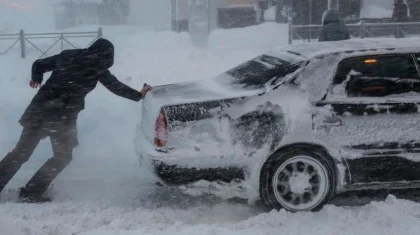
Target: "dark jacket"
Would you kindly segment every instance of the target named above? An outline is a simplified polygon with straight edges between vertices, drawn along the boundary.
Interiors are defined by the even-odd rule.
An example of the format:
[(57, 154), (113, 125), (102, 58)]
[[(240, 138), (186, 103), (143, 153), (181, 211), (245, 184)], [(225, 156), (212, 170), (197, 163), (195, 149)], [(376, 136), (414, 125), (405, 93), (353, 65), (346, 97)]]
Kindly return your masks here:
[(335, 10), (326, 10), (328, 11), (324, 12), (323, 19), (323, 27), (322, 27), (318, 41), (320, 42), (325, 41), (335, 41), (351, 39), (348, 30), (346, 26), (341, 20), (339, 12)]
[(47, 123), (56, 122), (65, 119), (77, 118), (77, 114), (85, 108), (85, 96), (94, 89), (99, 82), (116, 95), (138, 102), (141, 98), (141, 93), (120, 82), (108, 69), (114, 64), (114, 47), (111, 42), (105, 39), (99, 39), (86, 49), (82, 49), (66, 50), (56, 55), (43, 59), (36, 60), (33, 64), (32, 69), (32, 80), (42, 84), (44, 73), (52, 71), (51, 75), (32, 100), (19, 121), (22, 126), (39, 126)]
[(404, 3), (398, 3), (394, 5), (394, 9), (392, 18), (397, 22), (407, 22), (408, 20), (408, 8), (406, 4)]

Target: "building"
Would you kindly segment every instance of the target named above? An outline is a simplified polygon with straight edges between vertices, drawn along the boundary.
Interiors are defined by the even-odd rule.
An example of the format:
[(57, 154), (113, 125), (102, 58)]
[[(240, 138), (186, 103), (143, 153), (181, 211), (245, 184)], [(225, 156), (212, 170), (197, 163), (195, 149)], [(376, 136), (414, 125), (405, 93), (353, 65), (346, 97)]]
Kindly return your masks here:
[[(340, 12), (343, 19), (346, 23), (356, 23), (361, 21), (359, 20), (364, 20), (367, 22), (388, 22), (392, 21), (392, 17), (394, 6), (394, 0), (293, 0), (292, 2), (289, 0), (277, 0), (277, 1), (281, 7), (288, 4), (290, 8), (292, 8), (293, 23), (298, 25), (321, 24), (322, 13), (329, 8), (336, 9)], [(420, 0), (406, 0), (411, 12), (414, 12), (415, 6), (419, 6)], [(414, 20), (418, 14), (415, 14), (411, 14)]]
[(55, 14), (55, 23), (56, 29), (63, 29), (82, 25), (95, 24), (99, 24), (99, 18), (98, 11), (99, 3), (95, 2), (81, 2), (66, 0), (67, 1), (62, 1), (54, 4)]
[(217, 27), (220, 28), (231, 28), (244, 27), (253, 25), (258, 24), (261, 20), (261, 11), (258, 11), (258, 3), (266, 1), (252, 0), (219, 0), (215, 6), (213, 6), (213, 28)]
[(103, 25), (122, 24), (126, 23), (130, 7), (129, 0), (58, 0), (53, 4), (55, 11), (55, 24), (57, 29), (64, 29), (66, 28), (84, 25)]
[(305, 25), (312, 24), (321, 24), (322, 16), (323, 12), (329, 8), (335, 8), (339, 9), (344, 19), (352, 20), (359, 19), (362, 4), (362, 0), (172, 0), (172, 30), (181, 32), (184, 31), (189, 31), (191, 20), (190, 16), (195, 9), (191, 6), (191, 2), (198, 2), (196, 1), (206, 2), (208, 14), (208, 22), (210, 30), (217, 28), (231, 28), (244, 27), (258, 24), (266, 20), (266, 16), (265, 11), (273, 7), (275, 8), (274, 19), (269, 19), (281, 23), (287, 23), (290, 19), (295, 24)]
[(194, 7), (201, 4), (201, 8), (205, 8), (207, 11), (207, 19), (210, 29), (221, 28), (243, 27), (256, 24), (257, 22), (256, 4), (262, 0), (171, 0), (172, 18), (172, 29), (175, 31), (188, 31), (191, 19), (195, 11), (201, 11), (199, 7)]
[(189, 0), (171, 0), (171, 9), (172, 21), (171, 19), (172, 25), (172, 30), (179, 32), (186, 31), (190, 31), (188, 30), (189, 24)]
[(157, 30), (161, 31), (171, 30), (171, 22), (172, 18), (171, 11), (171, 0), (130, 0), (130, 12), (128, 16), (128, 22), (129, 24), (138, 26), (145, 29)]

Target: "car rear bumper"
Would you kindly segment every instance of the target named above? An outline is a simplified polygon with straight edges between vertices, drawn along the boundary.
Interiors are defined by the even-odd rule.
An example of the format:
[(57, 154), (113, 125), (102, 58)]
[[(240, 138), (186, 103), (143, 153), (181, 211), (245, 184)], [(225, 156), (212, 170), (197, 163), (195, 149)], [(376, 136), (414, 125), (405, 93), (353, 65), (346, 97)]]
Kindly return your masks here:
[[(167, 185), (179, 185), (191, 183), (201, 180), (214, 181), (218, 180), (226, 182), (230, 182), (234, 179), (245, 179), (245, 169), (246, 168), (232, 165), (218, 164), (211, 164), (205, 160), (214, 159), (212, 156), (202, 157), (181, 155), (180, 153), (174, 153), (170, 151), (166, 152), (161, 149), (156, 149), (154, 145), (150, 144), (141, 133), (137, 137), (136, 152), (140, 165), (146, 167), (156, 178), (161, 183)], [(195, 153), (189, 153), (192, 155)]]

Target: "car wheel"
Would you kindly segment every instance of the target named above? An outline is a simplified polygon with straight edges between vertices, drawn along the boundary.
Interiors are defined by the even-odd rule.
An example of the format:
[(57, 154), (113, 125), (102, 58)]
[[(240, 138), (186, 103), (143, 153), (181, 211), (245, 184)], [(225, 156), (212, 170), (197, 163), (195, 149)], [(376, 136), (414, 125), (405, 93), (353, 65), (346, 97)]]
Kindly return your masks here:
[(323, 151), (300, 150), (292, 149), (288, 151), (272, 155), (263, 166), (261, 174), (260, 191), (261, 198), (264, 204), (270, 209), (274, 209), (279, 210), (283, 208), (291, 212), (308, 211), (315, 211), (319, 210), (326, 204), (330, 202), (335, 193), (336, 183), (336, 179), (335, 166), (333, 160)]

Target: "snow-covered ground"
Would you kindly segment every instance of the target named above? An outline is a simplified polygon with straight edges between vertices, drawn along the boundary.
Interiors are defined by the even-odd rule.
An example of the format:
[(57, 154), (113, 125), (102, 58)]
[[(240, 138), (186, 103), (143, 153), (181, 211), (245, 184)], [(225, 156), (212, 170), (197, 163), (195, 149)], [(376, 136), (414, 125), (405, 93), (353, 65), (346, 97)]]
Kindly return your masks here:
[[(86, 110), (78, 116), (80, 146), (74, 151), (74, 160), (56, 180), (51, 191), (55, 198), (54, 202), (40, 205), (16, 204), (17, 188), (22, 186), (52, 153), (48, 139), (43, 141), (33, 155), (0, 196), (0, 235), (100, 235), (169, 234), (301, 234), (420, 234), (420, 204), (390, 196), (384, 201), (354, 207), (331, 205), (316, 213), (288, 213), (284, 211), (267, 213), (255, 205), (222, 201), (211, 196), (192, 197), (183, 194), (177, 189), (157, 187), (147, 170), (139, 167), (134, 151), (134, 137), (141, 104), (118, 98), (100, 85), (87, 97)], [(221, 30), (212, 33), (207, 49), (195, 49), (186, 33), (146, 31), (130, 27), (119, 28), (106, 27), (103, 34), (115, 43), (117, 59), (112, 71), (121, 81), (135, 88), (141, 88), (144, 82), (154, 85), (201, 79), (216, 75), (275, 46), (287, 44), (287, 25), (266, 24), (243, 29)], [(17, 48), (5, 56), (0, 56), (0, 137), (0, 159), (13, 148), (20, 134), (21, 128), (17, 121), (36, 91), (28, 87), (31, 63), (39, 54), (31, 50), (28, 59), (19, 59), (19, 52)]]

